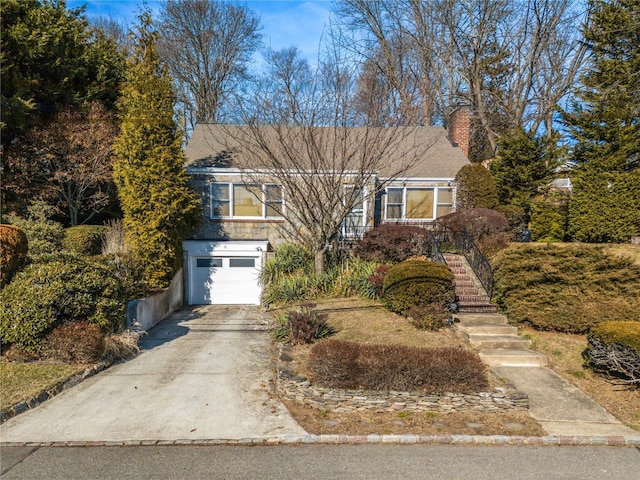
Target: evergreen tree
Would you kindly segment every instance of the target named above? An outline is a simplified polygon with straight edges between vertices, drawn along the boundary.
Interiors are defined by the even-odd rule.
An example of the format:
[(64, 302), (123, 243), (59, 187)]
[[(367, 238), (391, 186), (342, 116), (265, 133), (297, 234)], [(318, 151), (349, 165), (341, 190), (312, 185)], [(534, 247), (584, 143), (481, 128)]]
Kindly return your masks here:
[(563, 112), (563, 117), (576, 141), (573, 155), (578, 164), (573, 181), (574, 187), (569, 206), (569, 233), (576, 240), (595, 242), (607, 242), (628, 241), (631, 236), (640, 235), (640, 172), (637, 167), (640, 154), (640, 33), (640, 0), (618, 0), (596, 1), (591, 1), (591, 16), (584, 33), (592, 58), (591, 68), (581, 79), (581, 86), (570, 112)]
[(456, 175), (455, 180), (458, 185), (457, 192), (457, 204), (460, 209), (483, 208), (494, 208), (498, 203), (497, 187), (494, 179), (488, 169), (481, 164), (469, 164), (462, 167)]
[(187, 184), (182, 147), (183, 136), (177, 127), (173, 117), (175, 97), (166, 69), (160, 62), (156, 49), (156, 32), (152, 30), (150, 13), (144, 12), (139, 16), (140, 22), (135, 39), (134, 53), (129, 62), (121, 97), (118, 103), (121, 119), (121, 133), (116, 142), (114, 149), (117, 159), (114, 165), (114, 176), (123, 212), (127, 240), (134, 253), (144, 262), (146, 281), (150, 287), (165, 287), (182, 263), (182, 241), (198, 216), (199, 203), (194, 193)]
[(540, 188), (548, 182), (551, 176), (551, 171), (556, 162), (555, 153), (551, 141), (534, 135), (521, 129), (517, 129), (510, 134), (503, 137), (498, 141), (498, 149), (496, 160), (490, 164), (490, 170), (494, 177), (498, 192), (498, 200), (501, 205), (515, 205), (524, 209), (527, 214), (531, 212), (531, 204), (533, 197), (537, 195)]

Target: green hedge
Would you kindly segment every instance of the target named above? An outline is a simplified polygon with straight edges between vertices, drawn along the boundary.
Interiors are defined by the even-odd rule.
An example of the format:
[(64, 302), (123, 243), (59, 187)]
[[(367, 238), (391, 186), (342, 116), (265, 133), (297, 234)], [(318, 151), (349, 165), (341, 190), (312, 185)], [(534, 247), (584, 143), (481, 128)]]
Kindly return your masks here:
[(62, 244), (64, 249), (72, 253), (83, 255), (97, 255), (101, 253), (104, 237), (109, 228), (105, 226), (97, 225), (81, 225), (65, 229), (64, 236)]
[(640, 321), (612, 321), (602, 323), (593, 327), (590, 332), (589, 337), (598, 339), (608, 344), (620, 344), (640, 354)]
[(392, 266), (384, 278), (382, 292), (382, 299), (386, 307), (390, 310), (401, 315), (414, 318), (419, 326), (429, 329), (435, 329), (441, 326), (446, 314), (445, 306), (453, 302), (455, 297), (454, 275), (446, 265), (434, 262), (421, 260), (409, 260)]
[(15, 276), (14, 280), (0, 292), (0, 320), (2, 329), (0, 336), (2, 344), (16, 344), (28, 351), (36, 352), (39, 348), (41, 340), (54, 328), (68, 322), (85, 320), (99, 327), (105, 333), (114, 332), (124, 325), (126, 316), (127, 292), (110, 267), (87, 261), (77, 256), (57, 254), (50, 257), (43, 257), (39, 263), (32, 264)]
[(605, 254), (601, 247), (578, 244), (559, 245), (555, 244), (539, 245), (519, 244), (502, 251), (493, 259), (494, 275), (494, 300), (511, 321), (518, 324), (529, 324), (537, 329), (586, 334), (594, 325), (606, 321), (637, 320), (640, 309), (640, 267), (629, 258)]

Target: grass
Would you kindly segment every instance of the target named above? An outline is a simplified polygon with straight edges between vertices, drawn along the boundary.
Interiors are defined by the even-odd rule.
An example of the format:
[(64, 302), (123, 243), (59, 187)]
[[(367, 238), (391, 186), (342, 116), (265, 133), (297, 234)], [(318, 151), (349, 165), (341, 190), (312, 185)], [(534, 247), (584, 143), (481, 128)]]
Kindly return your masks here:
[(47, 391), (60, 383), (85, 370), (88, 365), (76, 365), (33, 363), (13, 363), (2, 361), (0, 365), (0, 408), (5, 409), (20, 402), (29, 400), (43, 391)]

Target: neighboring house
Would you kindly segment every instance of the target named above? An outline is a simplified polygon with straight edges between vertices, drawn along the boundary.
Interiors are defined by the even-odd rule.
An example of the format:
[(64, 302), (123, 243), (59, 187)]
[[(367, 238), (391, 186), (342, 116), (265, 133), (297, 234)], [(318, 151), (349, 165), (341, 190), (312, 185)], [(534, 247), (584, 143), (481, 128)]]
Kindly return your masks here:
[[(259, 304), (261, 289), (257, 279), (269, 248), (287, 241), (283, 227), (286, 220), (279, 214), (287, 208), (287, 192), (265, 173), (265, 182), (248, 181), (239, 165), (251, 165), (251, 154), (229, 146), (229, 128), (244, 128), (205, 124), (196, 125), (186, 150), (187, 161), (186, 168), (191, 184), (202, 196), (203, 216), (200, 229), (192, 238), (184, 242), (185, 258), (185, 297), (188, 304)], [(366, 190), (379, 193), (369, 201), (364, 201), (352, 209), (342, 228), (342, 238), (357, 239), (367, 230), (383, 223), (428, 223), (455, 210), (455, 174), (468, 162), (469, 114), (468, 109), (460, 109), (451, 122), (453, 128), (448, 131), (441, 127), (418, 127), (413, 129), (406, 145), (419, 141), (426, 141), (430, 146), (424, 155), (406, 169), (401, 176), (390, 180), (386, 171), (375, 172), (371, 185), (366, 185)]]

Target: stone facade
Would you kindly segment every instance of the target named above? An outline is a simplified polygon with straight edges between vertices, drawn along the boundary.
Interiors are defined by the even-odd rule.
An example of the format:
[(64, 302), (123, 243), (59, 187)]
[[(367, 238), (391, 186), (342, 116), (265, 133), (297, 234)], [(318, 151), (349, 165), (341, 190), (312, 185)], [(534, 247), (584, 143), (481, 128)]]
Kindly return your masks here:
[(277, 392), (284, 398), (312, 406), (321, 410), (337, 412), (370, 411), (443, 412), (471, 412), (494, 413), (509, 411), (527, 411), (529, 407), (528, 395), (509, 386), (498, 387), (492, 392), (482, 392), (470, 394), (445, 393), (441, 394), (425, 394), (421, 392), (410, 392), (350, 390), (331, 389), (312, 385), (308, 379), (294, 374), (289, 366), (290, 358), (287, 345), (281, 345), (277, 376)]

